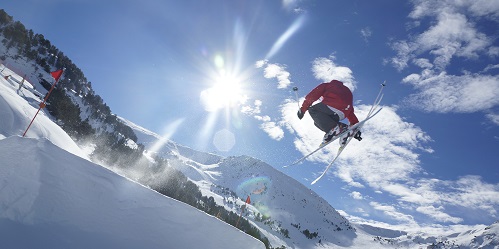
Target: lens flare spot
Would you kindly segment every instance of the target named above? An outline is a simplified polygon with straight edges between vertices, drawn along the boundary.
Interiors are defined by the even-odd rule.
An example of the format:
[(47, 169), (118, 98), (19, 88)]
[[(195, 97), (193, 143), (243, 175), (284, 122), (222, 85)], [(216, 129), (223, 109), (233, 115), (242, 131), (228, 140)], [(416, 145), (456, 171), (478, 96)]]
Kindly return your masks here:
[(224, 63), (225, 65), (223, 57), (219, 55), (216, 55), (214, 58), (214, 63), (216, 67), (220, 69), (223, 68), (224, 68)]
[(237, 195), (241, 197), (250, 196), (253, 203), (258, 203), (263, 201), (267, 195), (269, 190), (270, 190), (272, 185), (271, 181), (268, 177), (264, 176), (258, 176), (260, 177), (255, 177), (247, 180), (243, 182), (237, 187), (236, 191)]
[(234, 147), (235, 143), (235, 137), (233, 133), (226, 129), (224, 129), (215, 133), (213, 140), (213, 143), (216, 148), (220, 151), (225, 151), (225, 152), (229, 151)]

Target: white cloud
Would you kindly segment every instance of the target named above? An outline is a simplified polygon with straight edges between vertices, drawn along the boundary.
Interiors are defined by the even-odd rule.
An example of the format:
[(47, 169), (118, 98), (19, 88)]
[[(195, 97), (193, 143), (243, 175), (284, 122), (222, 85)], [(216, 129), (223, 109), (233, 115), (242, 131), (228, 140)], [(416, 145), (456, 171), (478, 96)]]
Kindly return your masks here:
[(361, 29), (361, 31), (360, 32), (362, 37), (366, 43), (367, 43), (369, 39), (372, 35), (372, 32), (370, 28), (368, 27)]
[(256, 62), (255, 65), (256, 68), (261, 68), (267, 64), (269, 62), (266, 60), (260, 60)]
[(442, 222), (446, 222), (459, 223), (463, 221), (463, 218), (453, 217), (449, 215), (442, 211), (445, 209), (441, 206), (437, 208), (433, 206), (429, 205), (430, 206), (421, 206), (417, 207), (416, 211), (427, 215), (433, 218), (438, 221)]
[(392, 48), (392, 49), (396, 51), (397, 55), (390, 60), (393, 66), (399, 70), (401, 70), (407, 67), (408, 67), (408, 63), (411, 59), (415, 57), (413, 54), (417, 47), (414, 43), (402, 40), (403, 41), (397, 41), (391, 44)]
[(257, 115), (253, 117), (257, 120), (262, 121), (262, 123), (259, 127), (265, 132), (269, 135), (269, 137), (273, 139), (278, 141), (282, 139), (284, 136), (284, 132), (281, 127), (279, 127), (276, 123), (272, 121), (271, 117), (267, 116), (259, 116)]
[(417, 36), (411, 41), (397, 41), (392, 44), (392, 48), (397, 52), (397, 56), (391, 60), (396, 68), (402, 69), (408, 66), (408, 61), (413, 58), (429, 53), (433, 58), (433, 64), (442, 70), (446, 68), (450, 63), (452, 58), (457, 56), (469, 59), (475, 59), (479, 57), (479, 54), (486, 54), (492, 43), (491, 39), (476, 29), (474, 24), (469, 21), (465, 15), (458, 13), (448, 12), (448, 10), (444, 10), (436, 16), (437, 21), (436, 24)]
[[(365, 124), (362, 130), (364, 139), (360, 142), (353, 141), (352, 145), (355, 149), (350, 148), (344, 151), (337, 164), (335, 175), (350, 185), (357, 186), (359, 183), (366, 184), (374, 190), (379, 190), (396, 195), (399, 193), (410, 193), (410, 191), (405, 191), (402, 187), (396, 188), (396, 186), (403, 186), (395, 182), (411, 182), (414, 174), (421, 172), (418, 150), (424, 152), (432, 152), (431, 148), (424, 148), (423, 143), (431, 141), (430, 137), (412, 123), (404, 122), (401, 117), (397, 115), (394, 108), (389, 107), (385, 107), (375, 118)], [(356, 106), (357, 112), (361, 118), (367, 113), (369, 106)], [(335, 148), (331, 148), (330, 153), (334, 153)]]
[[(279, 123), (271, 120), (273, 119), (269, 116), (260, 116), (261, 112), (262, 100), (254, 100), (253, 106), (247, 105), (242, 107), (242, 113), (252, 116), (257, 120), (262, 121), (262, 122), (259, 126), (259, 128), (269, 135), (270, 138), (279, 141), (284, 137), (284, 132)], [(264, 73), (264, 77), (269, 79), (276, 78), (278, 82), (277, 88), (280, 89), (287, 88), (291, 84), (290, 77), (290, 73), (285, 70), (285, 66), (278, 64), (273, 64), (268, 62), (268, 60), (260, 60), (255, 63), (255, 68), (263, 68)]]
[(449, 0), (431, 1), (425, 0), (412, 0), (414, 7), (413, 11), (408, 16), (414, 19), (418, 19), (422, 18), (426, 16), (431, 16), (438, 15), (443, 10), (447, 10), (455, 12), (465, 12), (471, 16), (480, 17), (489, 17), (493, 19), (499, 19), (499, 2), (495, 1), (485, 0), (459, 0), (461, 1)]
[(430, 69), (434, 66), (433, 65), (428, 59), (424, 58), (417, 58), (413, 60), (413, 63), (421, 68), (426, 69), (426, 68)]
[(429, 224), (416, 224), (412, 223), (390, 224), (374, 220), (372, 220), (352, 215), (342, 210), (338, 210), (339, 213), (350, 221), (357, 224), (367, 224), (372, 226), (394, 230), (404, 231), (410, 233), (415, 233), (420, 234), (423, 230), (425, 235), (432, 236), (447, 236), (450, 234), (456, 234), (466, 232), (473, 230), (483, 229), (486, 225), (451, 225)]
[(261, 109), (262, 101), (260, 100), (255, 100), (253, 104), (255, 104), (252, 106), (248, 105), (242, 106), (241, 111), (243, 114), (250, 115), (254, 115), (259, 114), (261, 113)]
[(499, 18), (499, 2), (497, 1), (483, 0), (467, 0), (469, 1), (464, 1), (469, 7), (470, 11), (476, 16), (484, 16), (491, 15), (495, 17), (495, 18)]
[(270, 138), (279, 141), (284, 137), (284, 132), (282, 128), (275, 122), (273, 122), (271, 117), (267, 115), (261, 115), (261, 107), (263, 103), (261, 100), (254, 100), (253, 106), (247, 105), (242, 107), (241, 110), (242, 113), (252, 117), (257, 120), (263, 122), (259, 126), (264, 132), (268, 134)]
[(499, 184), (491, 184), (483, 182), (480, 176), (463, 176), (455, 182), (445, 182), (451, 188), (457, 190), (448, 196), (449, 198), (444, 200), (456, 205), (460, 205), (469, 207), (478, 210), (483, 210), (490, 215), (496, 217), (499, 204)]
[(489, 48), (487, 52), (487, 55), (494, 58), (499, 57), (499, 47), (493, 46)]
[(286, 68), (284, 65), (268, 63), (268, 61), (266, 60), (260, 60), (255, 63), (256, 68), (264, 68), (264, 77), (269, 79), (274, 78), (278, 79), (278, 83), (277, 88), (280, 89), (286, 88), (291, 84), (290, 77), (290, 73), (285, 70)]
[(499, 184), (490, 184), (483, 182), (481, 178), (477, 176), (464, 176), (455, 181), (424, 178), (416, 178), (412, 181), (408, 181), (401, 183), (394, 183), (382, 186), (383, 190), (398, 198), (400, 204), (408, 205), (408, 210), (413, 209), (418, 212), (428, 216), (436, 221), (450, 223), (459, 223), (463, 221), (463, 217), (454, 217), (448, 211), (453, 208), (458, 207), (467, 209), (469, 213), (480, 213), (484, 216), (497, 217), (497, 209), (499, 205)]
[(497, 125), (499, 125), (499, 114), (495, 113), (490, 113), (486, 114), (486, 117), (493, 123)]
[(260, 126), (271, 138), (278, 141), (282, 139), (284, 136), (284, 132), (281, 127), (277, 126), (275, 122), (265, 122), (260, 125)]
[(269, 137), (273, 139), (278, 141), (282, 139), (284, 136), (284, 132), (282, 128), (278, 126), (275, 122), (272, 121), (271, 117), (267, 116), (262, 116), (256, 115), (253, 117), (257, 120), (262, 121), (262, 122), (259, 127), (265, 132), (269, 135)]
[(334, 63), (335, 57), (330, 55), (330, 58), (323, 58), (325, 57), (318, 58), (313, 61), (312, 69), (315, 78), (323, 81), (324, 82), (328, 82), (335, 79), (341, 81), (348, 87), (353, 91), (356, 89), (356, 85), (357, 83), (354, 78), (351, 69), (343, 66), (339, 66)]
[(353, 199), (360, 200), (364, 199), (364, 198), (360, 192), (354, 191), (349, 194)]
[(375, 209), (381, 211), (386, 215), (392, 218), (401, 222), (412, 224), (416, 224), (413, 217), (409, 215), (407, 215), (401, 212), (397, 211), (395, 207), (388, 205), (384, 205), (377, 202), (370, 202), (370, 205)]
[(365, 217), (369, 217), (370, 216), (368, 212), (367, 212), (362, 208), (358, 208), (354, 210), (356, 211), (355, 212), (359, 213), (363, 216)]
[(478, 58), (478, 53), (485, 52), (485, 49), (491, 44), (491, 40), (484, 34), (477, 31), (473, 24), (468, 21), (465, 15), (458, 13), (449, 13), (444, 11), (437, 16), (438, 21), (436, 25), (431, 27), (417, 38), (416, 43), (422, 52), (428, 52), (435, 56), (434, 64), (438, 67), (443, 69), (448, 66), (452, 57), (457, 56), (461, 56), (467, 58)]
[[(405, 102), (424, 111), (445, 113), (449, 112), (466, 113), (481, 111), (487, 113), (499, 104), (499, 76), (484, 74), (494, 69), (495, 65), (488, 65), (482, 70), (470, 69), (465, 66), (470, 60), (479, 62), (499, 56), (499, 48), (493, 45), (497, 38), (488, 35), (484, 32), (491, 32), (485, 27), (481, 27), (482, 21), (499, 23), (499, 2), (483, 0), (463, 0), (459, 1), (447, 0), (438, 1), (418, 0), (413, 0), (414, 7), (409, 17), (416, 22), (424, 19), (429, 25), (428, 27), (420, 26), (416, 30), (422, 32), (409, 35), (408, 40), (401, 40), (392, 42), (392, 48), (398, 53), (391, 60), (392, 65), (400, 70), (408, 68), (411, 64), (420, 67), (421, 72), (411, 72), (402, 81), (411, 85), (418, 91), (409, 96)], [(448, 68), (455, 65), (459, 67), (464, 72), (461, 76), (447, 73)], [(489, 119), (494, 120), (493, 116), (487, 115)]]
[(489, 64), (489, 66), (488, 64), (482, 72), (485, 72), (496, 69), (499, 69), (499, 64), (494, 64), (496, 65)]
[(412, 85), (420, 92), (410, 95), (406, 101), (412, 106), (427, 111), (445, 113), (449, 112), (466, 113), (487, 110), (495, 106), (499, 105), (499, 75), (494, 76), (477, 74), (469, 74), (460, 76), (448, 75), (444, 72), (437, 75), (432, 73), (424, 76), (415, 74), (410, 75), (404, 79), (404, 82)]

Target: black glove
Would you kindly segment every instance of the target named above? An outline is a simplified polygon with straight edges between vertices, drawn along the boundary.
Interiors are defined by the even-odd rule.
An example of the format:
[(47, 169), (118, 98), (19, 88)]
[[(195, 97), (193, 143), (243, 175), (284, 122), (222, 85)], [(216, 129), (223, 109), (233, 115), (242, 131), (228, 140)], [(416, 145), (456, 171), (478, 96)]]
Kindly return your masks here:
[(361, 135), (361, 131), (359, 130), (357, 130), (354, 136), (354, 138), (358, 140), (359, 141), (363, 140), (362, 139)]
[(300, 111), (302, 110), (300, 108), (297, 113), (298, 118), (301, 120), (304, 116), (304, 112)]

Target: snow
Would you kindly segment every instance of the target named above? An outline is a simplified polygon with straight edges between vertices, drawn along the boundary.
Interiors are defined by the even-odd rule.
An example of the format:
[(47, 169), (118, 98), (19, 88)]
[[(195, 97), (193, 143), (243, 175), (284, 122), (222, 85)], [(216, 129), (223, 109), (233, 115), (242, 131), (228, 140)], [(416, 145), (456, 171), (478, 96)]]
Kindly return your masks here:
[(2, 77), (0, 82), (0, 232), (1, 248), (232, 248), (265, 248), (263, 243), (227, 224), (190, 206), (162, 195), (89, 161), (87, 157), (60, 127), (54, 123), (41, 111), (24, 139), (21, 135), (36, 111), (36, 97), (26, 89), (16, 92), (16, 85)]

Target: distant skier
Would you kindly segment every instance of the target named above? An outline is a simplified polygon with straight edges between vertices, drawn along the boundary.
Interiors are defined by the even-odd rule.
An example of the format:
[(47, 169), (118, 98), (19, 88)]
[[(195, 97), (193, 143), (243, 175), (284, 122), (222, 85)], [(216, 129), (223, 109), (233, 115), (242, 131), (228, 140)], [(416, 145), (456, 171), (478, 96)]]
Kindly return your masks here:
[[(347, 125), (339, 121), (347, 118), (351, 126), (359, 122), (359, 121), (354, 112), (353, 101), (353, 97), (352, 93), (348, 87), (344, 86), (343, 82), (336, 80), (331, 80), (333, 81), (320, 84), (307, 94), (303, 103), (297, 114), (298, 118), (301, 120), (307, 110), (314, 121), (314, 125), (326, 133), (323, 139), (323, 144), (327, 143), (335, 136), (347, 129)], [(357, 130), (340, 139), (340, 144), (345, 143), (347, 137), (355, 134), (355, 135), (360, 137), (360, 131)], [(312, 106), (311, 106), (318, 98), (323, 97), (322, 101)]]

